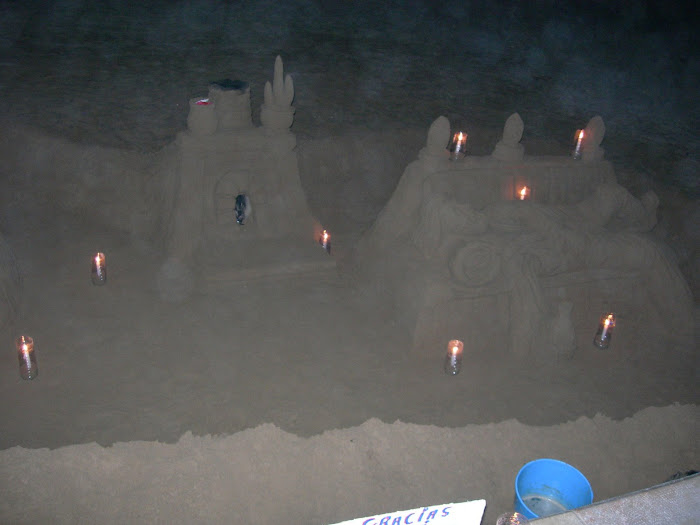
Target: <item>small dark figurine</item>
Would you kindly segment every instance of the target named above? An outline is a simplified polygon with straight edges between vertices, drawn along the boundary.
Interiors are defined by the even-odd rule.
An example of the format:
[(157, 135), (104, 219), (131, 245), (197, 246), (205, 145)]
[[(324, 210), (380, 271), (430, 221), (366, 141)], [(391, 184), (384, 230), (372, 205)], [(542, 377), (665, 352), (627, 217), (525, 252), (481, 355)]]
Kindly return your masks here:
[(236, 221), (239, 225), (244, 225), (246, 220), (250, 216), (252, 209), (248, 196), (244, 194), (238, 194), (235, 200), (235, 206), (234, 210)]

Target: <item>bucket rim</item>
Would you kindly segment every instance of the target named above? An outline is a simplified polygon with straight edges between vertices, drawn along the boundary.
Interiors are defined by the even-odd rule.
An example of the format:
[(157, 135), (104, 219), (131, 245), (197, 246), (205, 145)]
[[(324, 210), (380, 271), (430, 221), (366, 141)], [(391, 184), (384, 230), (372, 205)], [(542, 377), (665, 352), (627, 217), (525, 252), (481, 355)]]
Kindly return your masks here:
[[(533, 517), (538, 517), (525, 503), (519, 487), (521, 475), (530, 467), (534, 464), (555, 464), (563, 467), (570, 471), (574, 476), (578, 476), (585, 483), (590, 501), (589, 505), (593, 503), (594, 495), (592, 487), (589, 481), (581, 471), (572, 465), (561, 460), (553, 458), (537, 458), (539, 459), (532, 460), (522, 465), (516, 476), (514, 484), (516, 501), (533, 514)], [(523, 496), (527, 497), (528, 493)]]

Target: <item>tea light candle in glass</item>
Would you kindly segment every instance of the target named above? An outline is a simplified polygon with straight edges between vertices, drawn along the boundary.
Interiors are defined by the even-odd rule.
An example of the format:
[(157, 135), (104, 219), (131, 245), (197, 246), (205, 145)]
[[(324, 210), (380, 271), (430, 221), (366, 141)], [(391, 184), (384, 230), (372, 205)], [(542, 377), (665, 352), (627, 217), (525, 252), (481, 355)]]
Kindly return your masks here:
[(462, 132), (457, 132), (453, 137), (449, 148), (451, 160), (457, 160), (465, 156), (466, 152), (466, 142), (468, 135)]
[(446, 353), (444, 364), (444, 372), (449, 375), (457, 375), (461, 369), (461, 365), (463, 352), (463, 342), (459, 340), (451, 340), (448, 344), (447, 355)]
[(581, 159), (582, 151), (582, 143), (585, 135), (583, 129), (577, 130), (576, 139), (576, 143), (575, 148), (573, 154), (573, 159), (577, 160)]
[(323, 230), (319, 239), (319, 243), (330, 255), (331, 251), (331, 237), (327, 230)]
[(91, 275), (92, 284), (97, 286), (104, 285), (106, 282), (107, 277), (106, 272), (106, 261), (104, 253), (99, 252), (94, 255), (92, 262)]
[(32, 337), (22, 335), (15, 340), (18, 354), (20, 377), (25, 380), (31, 380), (38, 376), (38, 367), (34, 350), (34, 345)]
[(594, 345), (602, 349), (607, 349), (609, 345), (615, 325), (615, 317), (613, 313), (608, 313), (601, 316), (598, 328), (593, 341)]

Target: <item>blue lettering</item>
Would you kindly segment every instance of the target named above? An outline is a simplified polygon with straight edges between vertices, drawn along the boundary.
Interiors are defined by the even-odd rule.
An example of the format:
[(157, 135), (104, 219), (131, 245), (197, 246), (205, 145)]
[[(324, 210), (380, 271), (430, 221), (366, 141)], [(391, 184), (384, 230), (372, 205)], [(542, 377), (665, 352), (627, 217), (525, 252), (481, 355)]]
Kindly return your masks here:
[(450, 514), (449, 513), (448, 509), (450, 509), (450, 507), (449, 506), (442, 509), (442, 517), (445, 517)]
[(390, 515), (381, 519), (381, 520), (379, 523), (379, 525), (389, 525), (389, 521), (391, 518), (391, 516)]
[(372, 525), (372, 524), (376, 522), (374, 522), (374, 518), (369, 518), (363, 522), (363, 525)]
[(401, 525), (401, 516), (398, 516), (393, 520), (391, 525)]
[(409, 513), (405, 518), (404, 524), (409, 525), (413, 523), (412, 521), (409, 521), (409, 518), (415, 514), (413, 513)]
[(421, 522), (424, 514), (428, 509), (428, 507), (425, 507), (421, 513), (419, 517), (418, 522)]
[(430, 520), (437, 517), (437, 514), (438, 510), (436, 509), (431, 512), (430, 512), (426, 518), (426, 519), (425, 523), (428, 524)]

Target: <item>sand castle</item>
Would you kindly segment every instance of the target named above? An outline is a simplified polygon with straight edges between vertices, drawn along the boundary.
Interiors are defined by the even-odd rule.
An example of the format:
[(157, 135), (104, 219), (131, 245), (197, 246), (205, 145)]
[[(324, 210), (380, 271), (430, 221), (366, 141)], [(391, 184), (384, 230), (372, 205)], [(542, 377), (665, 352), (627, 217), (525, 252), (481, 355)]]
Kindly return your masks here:
[(299, 177), (295, 135), (290, 130), (294, 117), (294, 86), (290, 75), (284, 76), (282, 59), (278, 56), (275, 62), (272, 83), (266, 83), (261, 111), (262, 126), (256, 128), (252, 123), (249, 86), (246, 82), (226, 80), (210, 84), (208, 96), (191, 99), (187, 130), (177, 134), (177, 161), (170, 181), (176, 195), (167, 243), (168, 256), (189, 265), (197, 265), (209, 279), (221, 282), (326, 269), (335, 265), (314, 243), (314, 222), (308, 208)]
[(396, 312), (398, 321), (413, 334), (414, 351), (429, 353), (454, 338), (463, 339), (473, 348), (496, 352), (505, 350), (519, 357), (552, 359), (571, 356), (578, 346), (590, 345), (600, 313), (610, 310), (625, 318), (625, 327), (615, 336), (630, 343), (651, 332), (667, 334), (669, 346), (676, 344), (687, 350), (692, 343), (692, 297), (679, 269), (662, 248), (645, 235), (656, 225), (657, 196), (650, 192), (638, 200), (616, 183), (613, 166), (604, 160), (601, 145), (605, 129), (601, 117), (594, 117), (586, 127), (581, 161), (570, 157), (527, 157), (520, 142), (525, 125), (516, 113), (506, 121), (503, 136), (490, 156), (449, 160), (446, 148), (450, 137), (450, 123), (442, 116), (430, 126), (425, 147), (406, 169), (394, 193), (372, 227), (359, 242), (354, 257), (356, 274), (380, 290), (379, 294)]
[[(528, 156), (521, 142), (525, 124), (517, 113), (507, 119), (502, 136), (490, 156), (449, 156), (450, 122), (441, 116), (428, 129), (426, 144), (415, 161), (407, 167), (392, 197), (355, 249), (350, 267), (394, 311), (399, 324), (411, 332), (415, 351), (437, 348), (453, 338), (469, 340), (467, 345), (529, 358), (571, 357), (577, 348), (590, 344), (600, 314), (613, 310), (622, 321), (615, 334), (629, 347), (646, 334), (665, 333), (671, 342), (685, 349), (692, 344), (692, 296), (677, 266), (647, 234), (656, 224), (657, 197), (651, 192), (638, 199), (617, 184), (612, 164), (604, 159), (603, 141), (606, 127), (598, 115), (587, 124), (574, 156)], [(230, 281), (316, 273), (336, 267), (331, 256), (317, 246), (318, 232), (300, 184), (295, 135), (289, 130), (294, 120), (294, 86), (290, 75), (284, 76), (282, 60), (277, 56), (272, 81), (265, 84), (260, 127), (252, 125), (248, 84), (240, 81), (222, 81), (210, 85), (209, 96), (191, 99), (187, 130), (178, 134), (176, 171), (171, 178), (177, 189), (167, 247), (170, 258), (198, 268), (213, 291)]]

